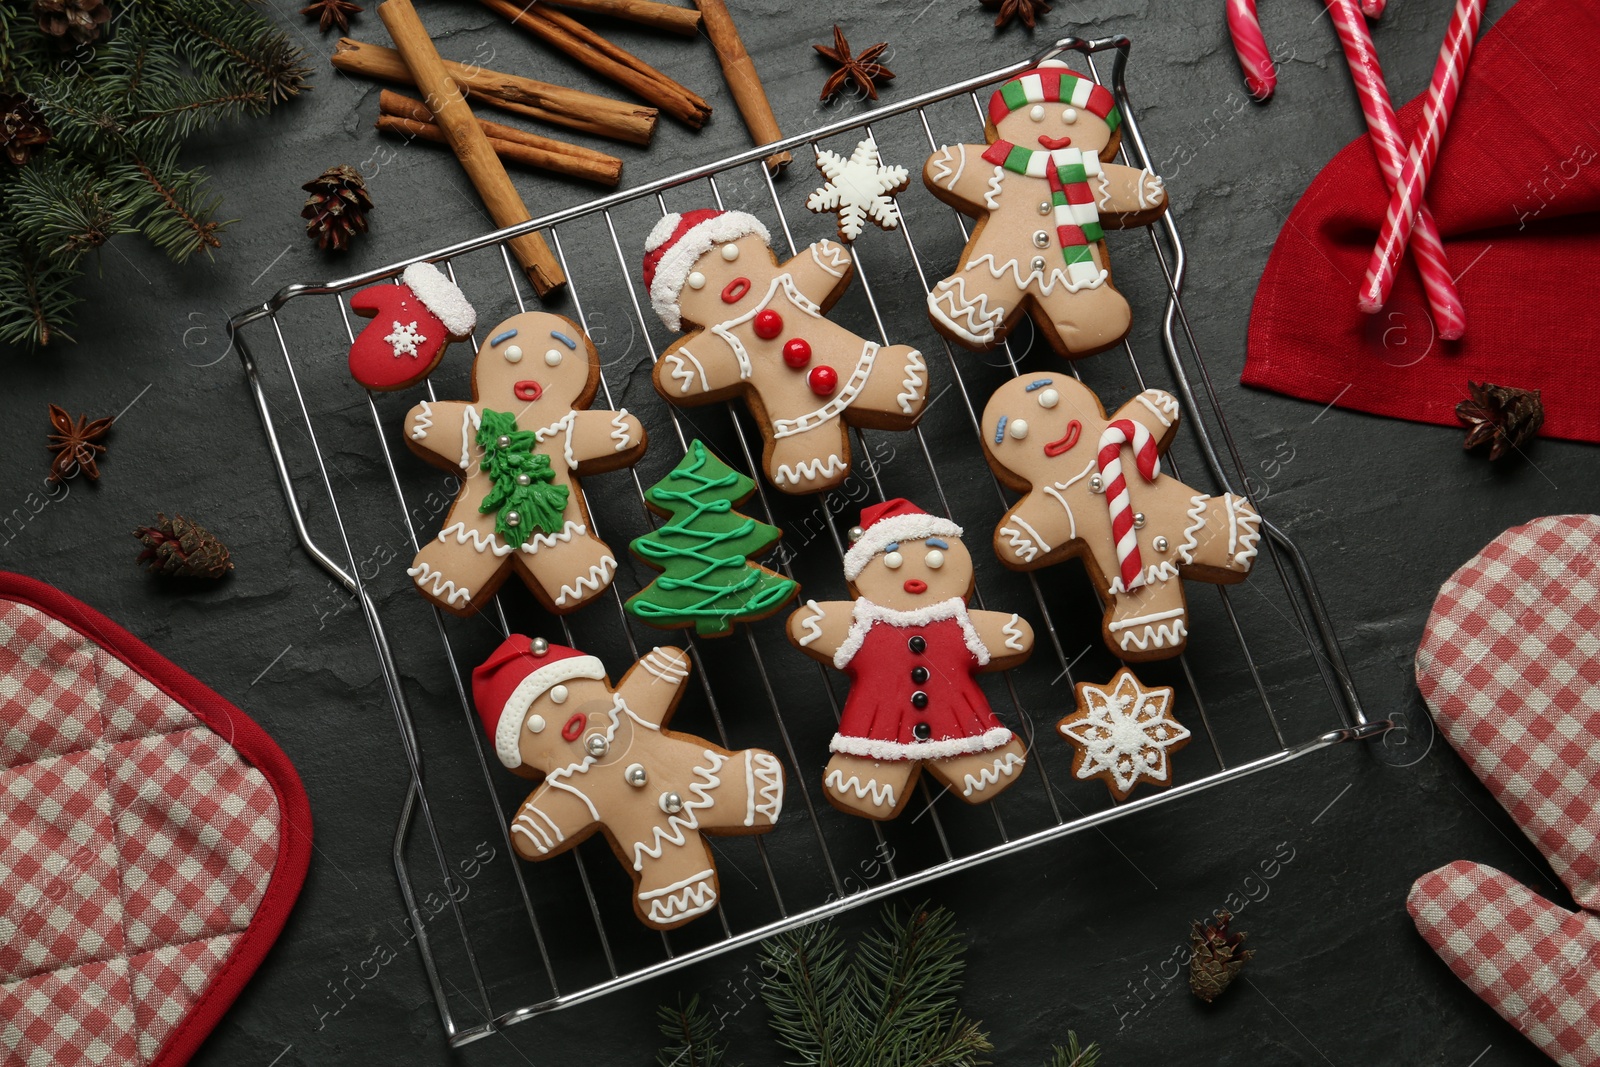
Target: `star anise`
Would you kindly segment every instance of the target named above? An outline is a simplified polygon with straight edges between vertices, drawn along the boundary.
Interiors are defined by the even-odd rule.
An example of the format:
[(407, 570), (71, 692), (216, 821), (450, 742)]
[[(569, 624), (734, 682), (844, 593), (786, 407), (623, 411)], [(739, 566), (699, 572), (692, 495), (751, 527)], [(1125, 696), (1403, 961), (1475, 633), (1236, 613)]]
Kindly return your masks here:
[(1491, 440), (1490, 461), (1500, 459), (1508, 450), (1517, 449), (1535, 436), (1545, 419), (1540, 391), (1468, 381), (1470, 399), (1457, 403), (1456, 416), (1470, 427), (1463, 444), (1464, 449), (1471, 449)]
[(106, 451), (106, 446), (101, 443), (111, 427), (113, 418), (89, 420), (83, 415), (75, 419), (57, 405), (49, 404), (49, 415), (53, 428), (48, 440), (48, 446), (54, 454), (48, 479), (61, 484), (81, 471), (94, 481), (99, 477), (96, 456)]
[(350, 16), (364, 11), (361, 6), (348, 0), (314, 0), (300, 11), (301, 14), (319, 20), (319, 31), (325, 33), (332, 27), (337, 25), (341, 33), (348, 32)]
[(983, 6), (990, 9), (999, 9), (994, 24), (996, 28), (1004, 27), (1014, 18), (1019, 19), (1027, 29), (1032, 30), (1041, 16), (1051, 10), (1051, 5), (1045, 0), (980, 0)]
[(825, 101), (844, 87), (847, 82), (852, 82), (871, 99), (876, 100), (878, 96), (875, 82), (892, 80), (895, 76), (888, 68), (877, 61), (889, 47), (886, 42), (872, 45), (859, 54), (853, 56), (845, 36), (839, 26), (834, 25), (834, 47), (830, 49), (823, 45), (813, 45), (817, 52), (840, 66), (828, 76), (819, 98)]

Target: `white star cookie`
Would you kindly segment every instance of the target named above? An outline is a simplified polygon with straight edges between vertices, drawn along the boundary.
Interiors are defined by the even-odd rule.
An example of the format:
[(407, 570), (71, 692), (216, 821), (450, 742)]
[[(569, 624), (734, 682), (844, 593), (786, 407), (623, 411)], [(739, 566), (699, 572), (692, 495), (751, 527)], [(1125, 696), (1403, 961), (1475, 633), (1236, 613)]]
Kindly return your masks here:
[(1124, 800), (1141, 781), (1162, 788), (1172, 783), (1169, 755), (1188, 743), (1192, 733), (1168, 714), (1175, 691), (1169, 687), (1144, 688), (1130, 670), (1122, 668), (1108, 684), (1079, 683), (1076, 687), (1079, 710), (1059, 721), (1058, 729), (1076, 749), (1072, 770), (1077, 779), (1102, 778), (1116, 799)]
[(905, 167), (882, 164), (876, 142), (870, 136), (858, 143), (849, 159), (829, 150), (820, 150), (816, 162), (828, 182), (808, 197), (807, 206), (812, 212), (838, 211), (840, 238), (849, 243), (860, 235), (868, 218), (884, 229), (894, 229), (900, 222), (900, 212), (892, 195), (902, 190), (909, 184), (909, 172)]

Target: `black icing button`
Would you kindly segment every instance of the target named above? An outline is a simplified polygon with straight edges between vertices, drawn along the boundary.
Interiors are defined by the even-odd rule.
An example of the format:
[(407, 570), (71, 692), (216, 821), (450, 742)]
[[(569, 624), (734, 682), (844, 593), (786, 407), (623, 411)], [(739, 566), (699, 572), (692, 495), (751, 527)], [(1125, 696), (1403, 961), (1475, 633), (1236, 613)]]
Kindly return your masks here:
[(911, 702), (914, 707), (920, 710), (926, 708), (929, 702), (928, 694), (920, 690), (913, 693), (911, 697)]
[(920, 741), (928, 741), (931, 737), (931, 727), (926, 723), (917, 723), (913, 728), (913, 734), (916, 739)]
[(910, 672), (910, 676), (912, 683), (920, 685), (927, 681), (929, 673), (925, 667), (917, 666)]
[(908, 647), (912, 653), (921, 654), (926, 650), (926, 639), (919, 634), (910, 638), (908, 642)]

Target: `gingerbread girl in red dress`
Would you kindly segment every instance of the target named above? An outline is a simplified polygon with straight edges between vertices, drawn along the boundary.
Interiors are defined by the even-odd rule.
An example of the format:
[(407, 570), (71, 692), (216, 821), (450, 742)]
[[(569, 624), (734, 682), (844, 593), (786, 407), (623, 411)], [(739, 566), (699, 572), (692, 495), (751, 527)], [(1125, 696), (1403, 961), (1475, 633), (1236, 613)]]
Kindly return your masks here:
[(863, 510), (860, 533), (845, 559), (845, 574), (858, 598), (851, 602), (807, 603), (788, 618), (788, 637), (802, 651), (849, 674), (852, 684), (824, 776), (827, 800), (842, 810), (882, 821), (902, 811), (923, 766), (966, 803), (985, 802), (1012, 784), (1025, 764), (1025, 744), (997, 719), (973, 675), (1020, 665), (1032, 651), (1033, 635), (1030, 625), (1014, 613), (967, 610), (974, 583), (973, 565), (956, 523), (927, 514), (905, 499), (895, 499)]

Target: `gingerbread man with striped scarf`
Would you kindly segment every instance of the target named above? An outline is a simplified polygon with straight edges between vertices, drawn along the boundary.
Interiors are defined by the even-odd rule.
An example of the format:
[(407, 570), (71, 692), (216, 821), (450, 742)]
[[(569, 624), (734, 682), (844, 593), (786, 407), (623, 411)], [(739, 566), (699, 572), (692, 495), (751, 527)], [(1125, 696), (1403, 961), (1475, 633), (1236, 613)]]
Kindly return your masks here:
[(959, 271), (935, 284), (928, 297), (928, 313), (941, 335), (972, 349), (987, 350), (1003, 342), (1025, 310), (1032, 314), (1044, 339), (1064, 358), (1079, 358), (1120, 343), (1132, 322), (1128, 302), (1112, 285), (1103, 231), (1152, 224), (1166, 211), (1167, 199), (1160, 176), (1112, 162), (1120, 142), (1121, 114), (1110, 91), (1074, 73), (1060, 61), (1048, 61), (1001, 86), (990, 99), (985, 145), (943, 145), (924, 165), (923, 180), (936, 197), (979, 219), (961, 256)]
[(1187, 644), (1189, 622), (1183, 579), (1230, 585), (1247, 577), (1259, 548), (1261, 518), (1247, 499), (1227, 492), (1217, 497), (1200, 492), (1162, 471), (1161, 457), (1177, 433), (1180, 411), (1177, 399), (1160, 389), (1146, 389), (1108, 417), (1097, 395), (1069, 374), (1025, 374), (1001, 386), (989, 399), (983, 414), (983, 447), (997, 477), (1024, 496), (998, 523), (993, 544), (1001, 563), (1014, 570), (1028, 571), (1080, 556), (1106, 604), (1102, 630), (1107, 644), (1122, 660), (1147, 661), (1179, 655)]

